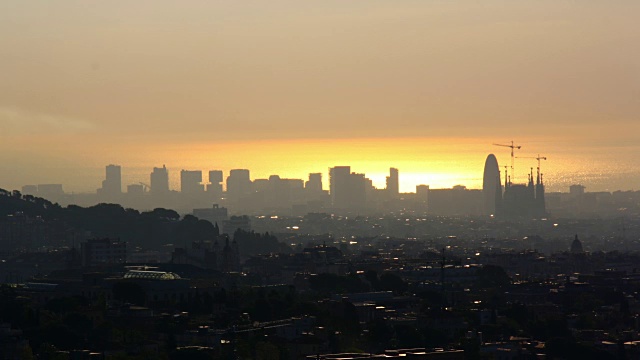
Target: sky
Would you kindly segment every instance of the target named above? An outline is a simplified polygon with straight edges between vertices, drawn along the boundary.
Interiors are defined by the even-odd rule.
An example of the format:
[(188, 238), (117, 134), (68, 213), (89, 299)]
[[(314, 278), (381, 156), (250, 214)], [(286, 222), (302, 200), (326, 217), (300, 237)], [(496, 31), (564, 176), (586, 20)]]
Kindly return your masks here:
[[(491, 144), (515, 142), (523, 147), (516, 156), (547, 156), (542, 166), (550, 190), (566, 191), (571, 183), (582, 183), (589, 191), (640, 190), (640, 48), (639, 2), (635, 0), (603, 1), (424, 0), (220, 1), (90, 1), (72, 0), (42, 1), (3, 0), (0, 4), (0, 188), (13, 189), (33, 183), (64, 183), (66, 191), (95, 191), (104, 176), (104, 166), (113, 163), (123, 166), (124, 184), (147, 181), (152, 167), (167, 164), (175, 184), (180, 169), (200, 170), (250, 168), (254, 178), (275, 175), (303, 178), (310, 172), (323, 172), (328, 187), (327, 167), (345, 164), (369, 176), (381, 187), (389, 167), (400, 168), (401, 191), (413, 191), (418, 183), (436, 188), (462, 184), (472, 188), (481, 187), (484, 158), (494, 152), (501, 166), (510, 164), (509, 149)], [(535, 159), (517, 159), (514, 180), (524, 180)]]

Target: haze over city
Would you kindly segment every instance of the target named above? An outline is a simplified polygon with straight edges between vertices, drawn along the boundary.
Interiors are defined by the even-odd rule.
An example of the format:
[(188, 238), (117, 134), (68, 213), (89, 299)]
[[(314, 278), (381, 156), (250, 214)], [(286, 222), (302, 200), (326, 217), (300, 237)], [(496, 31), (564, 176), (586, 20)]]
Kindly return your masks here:
[[(0, 187), (14, 190), (31, 183), (62, 183), (69, 192), (92, 192), (100, 185), (106, 163), (122, 164), (124, 184), (146, 181), (151, 167), (168, 164), (174, 189), (180, 169), (215, 169), (250, 168), (255, 178), (276, 174), (304, 179), (309, 172), (326, 172), (331, 166), (350, 165), (382, 187), (389, 166), (401, 169), (400, 191), (413, 191), (418, 183), (441, 189), (459, 184), (480, 189), (484, 159), (488, 153), (495, 153), (501, 166), (509, 163), (509, 151), (490, 145), (514, 140), (523, 147), (517, 156), (548, 156), (543, 165), (549, 191), (567, 191), (569, 185), (579, 183), (594, 191), (635, 190), (640, 177), (639, 142), (640, 87), (640, 30), (636, 22), (640, 7), (637, 1), (619, 1), (613, 6), (603, 2), (420, 1), (314, 2), (281, 1), (193, 2), (187, 6), (167, 1), (86, 4), (66, 0), (43, 4), (5, 0), (0, 6)], [(515, 180), (526, 181), (527, 168), (535, 167), (535, 160), (517, 160)]]
[(403, 359), (436, 360), (512, 359), (640, 360), (640, 1), (492, 0), (241, 0), (30, 1), (2, 0), (0, 4), (0, 359), (320, 360)]

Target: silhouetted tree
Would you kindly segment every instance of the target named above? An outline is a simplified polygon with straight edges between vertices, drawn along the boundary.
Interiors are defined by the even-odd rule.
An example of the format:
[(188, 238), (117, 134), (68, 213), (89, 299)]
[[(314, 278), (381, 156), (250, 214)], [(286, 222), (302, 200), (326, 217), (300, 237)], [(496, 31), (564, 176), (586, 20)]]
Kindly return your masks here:
[(258, 254), (279, 253), (289, 253), (291, 250), (286, 244), (279, 242), (276, 237), (271, 235), (267, 232), (263, 234), (252, 232), (254, 231), (249, 232), (238, 228), (233, 235), (233, 240), (238, 243), (239, 251), (242, 256), (249, 256)]
[(155, 208), (154, 210), (150, 212), (152, 215), (158, 218), (163, 219), (174, 221), (178, 221), (180, 218), (179, 214), (176, 211), (168, 209), (160, 208)]
[[(12, 214), (19, 212), (29, 217), (39, 217), (50, 224), (54, 224), (62, 232), (69, 230), (90, 232), (93, 237), (102, 237), (117, 238), (128, 243), (133, 247), (140, 246), (150, 249), (157, 249), (166, 244), (178, 241), (190, 242), (215, 239), (219, 233), (219, 228), (204, 220), (199, 220), (188, 214), (182, 222), (178, 213), (173, 210), (158, 208), (151, 211), (141, 213), (133, 209), (124, 209), (121, 205), (104, 203), (85, 208), (75, 205), (71, 205), (63, 208), (44, 199), (27, 195), (22, 196), (5, 191), (0, 198), (0, 218)], [(267, 237), (267, 250), (277, 249), (281, 250), (286, 249), (275, 238)]]

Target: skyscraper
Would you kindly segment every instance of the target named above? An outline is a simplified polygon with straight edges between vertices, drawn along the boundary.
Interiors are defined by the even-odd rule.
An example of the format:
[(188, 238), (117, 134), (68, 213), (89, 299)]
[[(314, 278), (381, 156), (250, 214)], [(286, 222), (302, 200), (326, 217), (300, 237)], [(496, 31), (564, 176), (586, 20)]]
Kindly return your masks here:
[(303, 192), (306, 201), (314, 202), (315, 206), (318, 208), (325, 205), (324, 203), (326, 200), (326, 194), (323, 189), (322, 178), (322, 173), (310, 173), (309, 176), (308, 181), (305, 182)]
[(350, 173), (350, 166), (338, 166), (329, 169), (330, 181), (330, 193), (332, 205), (335, 209), (352, 210), (362, 210), (366, 207), (367, 193), (372, 187), (370, 179), (366, 178), (364, 174)]
[(102, 188), (97, 192), (106, 196), (114, 196), (118, 195), (122, 193), (121, 167), (122, 166), (116, 165), (107, 165), (105, 171), (106, 169), (105, 179), (102, 183)]
[(207, 187), (206, 191), (211, 197), (215, 199), (219, 199), (222, 197), (223, 189), (223, 184), (222, 186), (223, 178), (223, 172), (220, 170), (210, 170), (209, 173), (209, 183), (210, 183)]
[(429, 189), (430, 191), (429, 185), (426, 185), (422, 184), (416, 186), (416, 197), (417, 197), (419, 201), (424, 202), (428, 201)]
[(309, 179), (305, 184), (305, 189), (312, 192), (321, 192), (322, 190), (322, 174), (320, 173), (310, 173), (309, 175)]
[(150, 180), (151, 192), (153, 194), (157, 194), (169, 192), (169, 181), (168, 170), (164, 164), (162, 168), (154, 167), (153, 171), (150, 176)]
[(368, 191), (373, 187), (370, 179), (366, 178), (364, 173), (351, 173), (349, 177), (349, 190), (348, 194), (349, 196), (347, 201), (350, 209), (355, 210), (362, 210), (366, 207), (367, 195)]
[(349, 179), (350, 175), (350, 166), (337, 166), (329, 169), (330, 185), (330, 193), (332, 206), (335, 208), (347, 208), (349, 205), (348, 198), (349, 200), (350, 183)]
[(190, 170), (181, 170), (180, 176), (181, 178), (181, 193), (186, 194), (199, 194), (204, 192), (204, 186), (202, 183), (202, 171)]
[(252, 192), (252, 183), (250, 177), (250, 173), (248, 169), (230, 169), (230, 174), (227, 178), (227, 195), (230, 201), (235, 202), (239, 201), (244, 198)]
[(396, 198), (399, 194), (399, 172), (397, 168), (390, 168), (390, 174), (386, 179), (386, 187), (387, 193), (390, 198)]
[(494, 154), (489, 154), (485, 162), (483, 178), (483, 189), (484, 215), (496, 214), (496, 198), (500, 190), (500, 199), (502, 196), (501, 191), (500, 173), (497, 160)]

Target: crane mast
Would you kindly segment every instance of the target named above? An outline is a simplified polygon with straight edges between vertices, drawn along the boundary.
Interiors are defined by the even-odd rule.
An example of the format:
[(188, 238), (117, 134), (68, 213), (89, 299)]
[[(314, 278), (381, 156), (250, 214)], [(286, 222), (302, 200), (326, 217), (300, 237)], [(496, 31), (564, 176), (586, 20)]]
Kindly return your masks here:
[(514, 169), (514, 149), (521, 149), (521, 146), (519, 145), (514, 145), (514, 141), (512, 140), (510, 144), (498, 144), (494, 143), (493, 145), (495, 146), (508, 147), (511, 149), (511, 169), (512, 175), (515, 174)]
[(541, 160), (547, 160), (547, 157), (541, 156), (538, 154), (537, 156), (533, 157), (516, 157), (519, 158), (523, 158), (536, 159), (537, 161), (537, 182), (540, 183), (542, 182), (541, 164)]
[(505, 173), (505, 190), (508, 186), (510, 181), (509, 180), (510, 178), (508, 176), (508, 166), (506, 165), (504, 165)]

